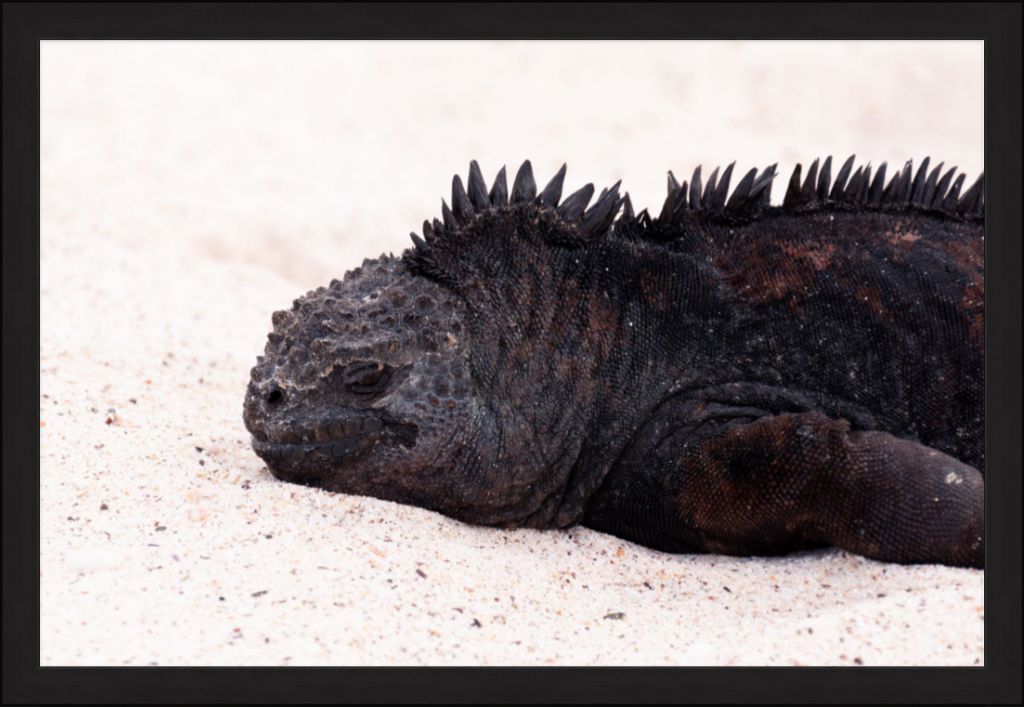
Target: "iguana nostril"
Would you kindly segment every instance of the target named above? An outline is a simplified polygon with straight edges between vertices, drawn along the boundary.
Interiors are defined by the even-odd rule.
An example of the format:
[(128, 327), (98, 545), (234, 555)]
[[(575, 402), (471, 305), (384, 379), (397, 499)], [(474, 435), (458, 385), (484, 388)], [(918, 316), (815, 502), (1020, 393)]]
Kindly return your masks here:
[(272, 405), (279, 403), (283, 400), (283, 392), (277, 388), (273, 388), (267, 396), (267, 402)]

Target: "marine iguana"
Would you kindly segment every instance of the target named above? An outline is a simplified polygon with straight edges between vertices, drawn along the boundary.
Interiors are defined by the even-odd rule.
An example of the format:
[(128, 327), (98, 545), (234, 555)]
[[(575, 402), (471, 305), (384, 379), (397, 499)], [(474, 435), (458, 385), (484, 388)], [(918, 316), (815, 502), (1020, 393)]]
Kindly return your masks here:
[(425, 507), (466, 522), (504, 527), (565, 528), (579, 523), (662, 551), (770, 555), (831, 545), (878, 560), (983, 567), (983, 293), (984, 175), (961, 195), (964, 174), (909, 162), (886, 183), (886, 167), (857, 166), (852, 157), (831, 177), (831, 158), (795, 169), (781, 207), (768, 200), (777, 165), (748, 171), (729, 194), (733, 165), (703, 181), (700, 167), (682, 185), (668, 172), (668, 196), (658, 216), (635, 212), (617, 182), (592, 203), (591, 183), (562, 200), (565, 165), (539, 192), (527, 160), (508, 189), (504, 167), (489, 190), (474, 160), (465, 186), (457, 174), (440, 220), (425, 223), (401, 257), (381, 255), (273, 314), (273, 330), (248, 384), (243, 417), (255, 450), (278, 479)]

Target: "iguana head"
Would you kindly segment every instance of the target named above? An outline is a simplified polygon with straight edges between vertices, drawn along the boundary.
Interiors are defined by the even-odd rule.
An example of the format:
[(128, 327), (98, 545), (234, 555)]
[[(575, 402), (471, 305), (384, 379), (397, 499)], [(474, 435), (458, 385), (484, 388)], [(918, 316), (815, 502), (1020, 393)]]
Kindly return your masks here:
[(314, 291), (295, 301), (291, 309), (275, 312), (264, 355), (252, 370), (243, 413), (255, 450), (280, 479), (336, 490), (393, 497), (416, 496), (418, 487), (438, 483), (438, 471), (456, 466), (455, 456), (480, 415), (473, 394), (464, 333), (464, 306), (456, 296), (430, 280), (410, 274), (398, 258), (381, 257)]
[[(565, 500), (565, 489), (590, 410), (587, 397), (600, 389), (592, 383), (600, 356), (576, 310), (565, 310), (565, 294), (550, 289), (572, 283), (565, 269), (585, 267), (572, 249), (607, 231), (622, 201), (613, 187), (587, 210), (594, 187), (588, 185), (559, 204), (564, 167), (539, 195), (527, 161), (508, 191), (503, 169), (489, 192), (473, 162), (467, 191), (455, 177), (451, 208), (443, 204), (444, 222), (424, 223), (423, 234), (401, 258), (380, 257), (295, 301), (290, 310), (275, 312), (264, 354), (252, 370), (242, 414), (254, 448), (275, 476), (284, 480), (428, 507), (471, 522), (512, 525), (549, 523)], [(587, 312), (600, 314), (607, 309), (606, 295), (598, 295)]]

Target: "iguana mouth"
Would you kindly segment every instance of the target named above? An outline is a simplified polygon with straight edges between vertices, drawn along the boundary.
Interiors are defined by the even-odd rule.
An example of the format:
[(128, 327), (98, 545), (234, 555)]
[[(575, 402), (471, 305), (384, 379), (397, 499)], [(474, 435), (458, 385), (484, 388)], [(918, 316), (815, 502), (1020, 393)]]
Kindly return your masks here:
[(392, 419), (388, 417), (363, 415), (316, 420), (298, 420), (275, 424), (264, 429), (258, 428), (252, 430), (252, 445), (257, 454), (270, 461), (279, 461), (316, 453), (340, 461), (348, 461), (361, 457), (379, 444), (410, 446), (414, 443), (419, 431), (415, 425)]

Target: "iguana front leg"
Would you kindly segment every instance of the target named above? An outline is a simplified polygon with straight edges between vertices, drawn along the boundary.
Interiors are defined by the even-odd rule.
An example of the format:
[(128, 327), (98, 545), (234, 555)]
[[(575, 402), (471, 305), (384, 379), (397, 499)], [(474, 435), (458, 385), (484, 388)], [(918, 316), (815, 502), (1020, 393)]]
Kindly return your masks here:
[(848, 424), (814, 412), (771, 416), (735, 424), (724, 424), (717, 434), (706, 435), (681, 456), (678, 504), (681, 515), (710, 552), (745, 553), (759, 548), (765, 551), (793, 542), (826, 543), (878, 560), (908, 563), (937, 563), (982, 567), (984, 563), (984, 483), (981, 473), (950, 456), (920, 444), (877, 431), (851, 431)]
[[(975, 567), (984, 566), (984, 481), (979, 471), (937, 450), (878, 431), (851, 431), (849, 423), (814, 412), (775, 415), (721, 417), (680, 434), (666, 434), (643, 456), (647, 467), (639, 492), (627, 491), (620, 472), (596, 503), (587, 524), (668, 550), (693, 550), (740, 555), (775, 554), (824, 545), (834, 545), (874, 559), (904, 563), (937, 563)], [(611, 527), (615, 513), (625, 524)], [(662, 466), (670, 459), (673, 469)]]

